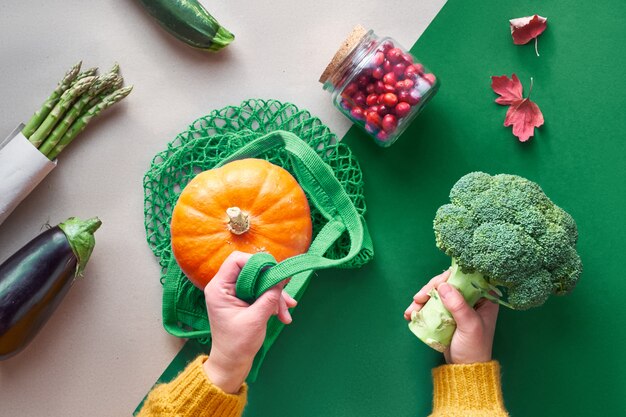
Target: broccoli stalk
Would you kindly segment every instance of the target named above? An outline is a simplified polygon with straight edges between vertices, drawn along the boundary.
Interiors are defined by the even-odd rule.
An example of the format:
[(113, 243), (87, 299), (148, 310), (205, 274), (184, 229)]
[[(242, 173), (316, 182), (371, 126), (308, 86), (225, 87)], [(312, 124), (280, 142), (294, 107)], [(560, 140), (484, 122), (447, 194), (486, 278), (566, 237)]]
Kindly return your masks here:
[[(450, 344), (454, 332), (456, 328), (456, 324), (451, 314), (444, 306), (436, 289), (432, 288), (429, 294), (431, 298), (420, 311), (413, 311), (409, 328), (414, 334), (433, 349), (444, 352)], [(498, 290), (486, 281), (482, 274), (477, 272), (471, 273), (463, 273), (457, 262), (453, 257), (449, 277), (447, 282), (458, 290), (463, 296), (468, 304), (473, 307), (480, 298), (495, 298), (488, 293), (493, 290), (499, 294)]]
[[(565, 295), (571, 292), (577, 283), (582, 271), (582, 264), (575, 248), (578, 236), (576, 224), (570, 215), (551, 201), (537, 184), (519, 176), (503, 174), (493, 176), (480, 172), (472, 172), (459, 179), (450, 192), (450, 203), (439, 207), (433, 223), (437, 246), (452, 258), (452, 268), (448, 282), (459, 290), (471, 307), (482, 297), (514, 309), (523, 310), (542, 305), (548, 298), (550, 294)], [(419, 312), (412, 313), (409, 329), (426, 344), (442, 352), (449, 347), (456, 325), (451, 314), (445, 309), (436, 290), (431, 290), (430, 299)]]

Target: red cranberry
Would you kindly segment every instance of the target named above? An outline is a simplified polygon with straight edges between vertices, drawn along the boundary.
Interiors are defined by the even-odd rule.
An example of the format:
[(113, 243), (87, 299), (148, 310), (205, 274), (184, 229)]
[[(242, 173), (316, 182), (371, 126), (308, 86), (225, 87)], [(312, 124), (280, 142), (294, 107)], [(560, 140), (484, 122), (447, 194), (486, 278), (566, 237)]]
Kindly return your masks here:
[(386, 106), (383, 104), (384, 105), (379, 105), (377, 111), (379, 115), (383, 116), (389, 113), (390, 111), (390, 109)]
[(376, 94), (371, 94), (367, 96), (366, 101), (367, 106), (372, 106), (378, 103), (378, 95)]
[(384, 92), (387, 93), (396, 93), (395, 85), (384, 84)]
[(402, 60), (408, 65), (412, 64), (413, 62), (413, 58), (410, 54), (406, 53), (403, 53), (402, 56)]
[(399, 78), (403, 76), (405, 72), (406, 68), (406, 65), (402, 63), (398, 63), (393, 66), (393, 73)]
[(379, 67), (383, 64), (385, 57), (385, 56), (383, 52), (376, 52), (373, 57), (371, 63), (373, 67)]
[(381, 94), (385, 92), (385, 86), (383, 82), (381, 81), (377, 81), (375, 84), (375, 92), (379, 94)]
[(394, 47), (393, 43), (391, 41), (387, 41), (382, 44), (382, 50), (383, 52), (387, 52), (388, 51)]
[(363, 109), (360, 107), (355, 107), (351, 109), (350, 113), (353, 118), (357, 120), (364, 120), (365, 116), (364, 115)]
[(340, 105), (344, 110), (348, 110), (349, 111), (352, 107), (352, 105), (349, 100), (343, 99), (340, 101)]
[(383, 77), (383, 82), (386, 84), (391, 85), (395, 85), (396, 81), (397, 83), (397, 78), (394, 72), (387, 72)]
[(367, 124), (366, 122), (365, 129), (368, 133), (369, 133), (373, 135), (377, 134), (379, 132), (379, 128), (370, 124)]
[(353, 100), (356, 105), (360, 107), (364, 107), (366, 104), (366, 98), (364, 93), (360, 91), (353, 95)]
[(386, 59), (382, 67), (385, 73), (392, 72), (393, 68), (393, 65)]
[(373, 83), (369, 83), (366, 87), (365, 91), (366, 91), (367, 94), (371, 94), (375, 92), (375, 85)]
[(369, 77), (364, 74), (361, 74), (357, 79), (357, 83), (359, 87), (365, 88), (366, 86), (369, 82)]
[(402, 60), (403, 52), (400, 48), (393, 48), (386, 52), (386, 56), (389, 61), (393, 64), (400, 62)]
[(366, 119), (366, 123), (379, 128), (381, 125), (382, 119), (380, 115), (376, 112), (369, 111), (367, 114)]
[(350, 97), (355, 93), (358, 91), (358, 87), (356, 83), (352, 82), (353, 83), (348, 84), (345, 89), (344, 89), (342, 94), (348, 97)]
[(376, 136), (379, 140), (385, 142), (389, 140), (389, 135), (383, 130), (382, 130), (378, 132)]
[(369, 106), (369, 109), (368, 107), (367, 111), (372, 112), (378, 112), (379, 110), (379, 106), (377, 105), (371, 105), (373, 106)]
[(385, 73), (383, 69), (380, 67), (376, 67), (372, 72), (372, 76), (373, 78), (378, 80), (382, 79)]
[(410, 66), (407, 66), (404, 74), (407, 79), (413, 78), (419, 75), (413, 65), (408, 65)]
[(397, 120), (395, 116), (391, 114), (386, 114), (388, 115), (385, 115), (382, 121), (382, 127), (384, 131), (388, 133), (392, 133), (397, 127)]
[(383, 95), (381, 103), (382, 104), (386, 105), (388, 107), (392, 108), (398, 103), (398, 99), (396, 95), (392, 93), (387, 93)]
[(421, 100), (421, 96), (419, 92), (415, 89), (412, 89), (408, 91), (408, 96), (407, 100), (406, 100), (409, 104), (414, 105), (418, 104)]
[(430, 85), (434, 85), (436, 81), (436, 79), (435, 75), (431, 73), (426, 73), (428, 74), (424, 74), (423, 77)]
[(394, 109), (395, 114), (400, 118), (406, 117), (410, 112), (411, 110), (411, 106), (409, 103), (405, 102), (399, 102)]
[[(405, 74), (406, 78), (414, 78), (421, 75), (423, 72), (423, 66), (420, 64), (414, 64), (406, 67)], [(421, 71), (420, 69), (421, 66)]]
[(398, 81), (395, 86), (397, 90), (409, 90), (414, 87), (414, 81), (410, 79), (406, 79), (402, 81)]
[(409, 92), (405, 90), (401, 90), (403, 91), (399, 91), (397, 95), (398, 97), (399, 102), (408, 102), (409, 100)]

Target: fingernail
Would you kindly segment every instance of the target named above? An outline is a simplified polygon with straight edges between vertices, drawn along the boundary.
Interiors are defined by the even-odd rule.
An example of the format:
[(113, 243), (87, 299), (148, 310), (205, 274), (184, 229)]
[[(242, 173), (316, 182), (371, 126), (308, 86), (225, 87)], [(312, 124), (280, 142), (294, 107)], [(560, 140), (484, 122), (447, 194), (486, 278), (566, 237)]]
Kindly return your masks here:
[(446, 297), (451, 291), (450, 285), (446, 283), (443, 283), (439, 285), (437, 289), (439, 293), (442, 298), (446, 298)]

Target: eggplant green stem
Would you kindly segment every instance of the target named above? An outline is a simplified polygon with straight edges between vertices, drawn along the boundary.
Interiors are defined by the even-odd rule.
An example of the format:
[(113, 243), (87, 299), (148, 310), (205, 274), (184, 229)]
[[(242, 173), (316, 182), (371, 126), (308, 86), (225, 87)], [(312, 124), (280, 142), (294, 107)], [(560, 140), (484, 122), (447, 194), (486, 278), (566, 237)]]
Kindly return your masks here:
[(102, 222), (96, 217), (83, 221), (75, 217), (71, 217), (58, 226), (64, 232), (77, 260), (75, 276), (81, 276), (90, 257), (95, 245), (94, 232), (101, 226)]

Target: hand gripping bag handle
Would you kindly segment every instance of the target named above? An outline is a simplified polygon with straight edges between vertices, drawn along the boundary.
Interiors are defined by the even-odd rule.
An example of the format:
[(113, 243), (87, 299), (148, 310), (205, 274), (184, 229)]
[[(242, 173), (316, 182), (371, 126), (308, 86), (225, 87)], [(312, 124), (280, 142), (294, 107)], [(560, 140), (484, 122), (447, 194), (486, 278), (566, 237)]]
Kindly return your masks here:
[[(298, 181), (312, 202), (329, 222), (318, 232), (307, 253), (289, 258), (279, 263), (269, 253), (257, 253), (252, 256), (241, 271), (236, 284), (237, 297), (247, 302), (252, 302), (266, 291), (287, 278), (291, 278), (284, 290), (298, 301), (306, 289), (313, 270), (340, 266), (348, 262), (364, 249), (373, 252), (372, 242), (364, 220), (358, 213), (353, 203), (335, 176), (332, 170), (310, 146), (293, 133), (278, 130), (253, 140), (233, 154), (219, 163), (215, 168), (236, 160), (254, 157), (280, 147), (287, 152)], [(254, 381), (264, 357), (284, 326), (277, 318), (273, 317), (268, 324), (265, 342), (256, 357), (248, 381)], [(324, 254), (346, 230), (350, 239), (350, 251), (340, 259), (325, 258)], [(210, 335), (210, 329), (201, 328), (193, 331), (184, 331), (175, 325), (175, 317), (172, 316), (173, 322), (164, 317), (164, 325), (169, 332), (179, 337), (205, 337)], [(181, 272), (173, 257), (169, 265), (164, 290), (164, 305), (167, 298), (175, 297), (176, 292), (174, 276)], [(164, 314), (173, 315), (172, 308), (166, 312), (164, 307)]]

